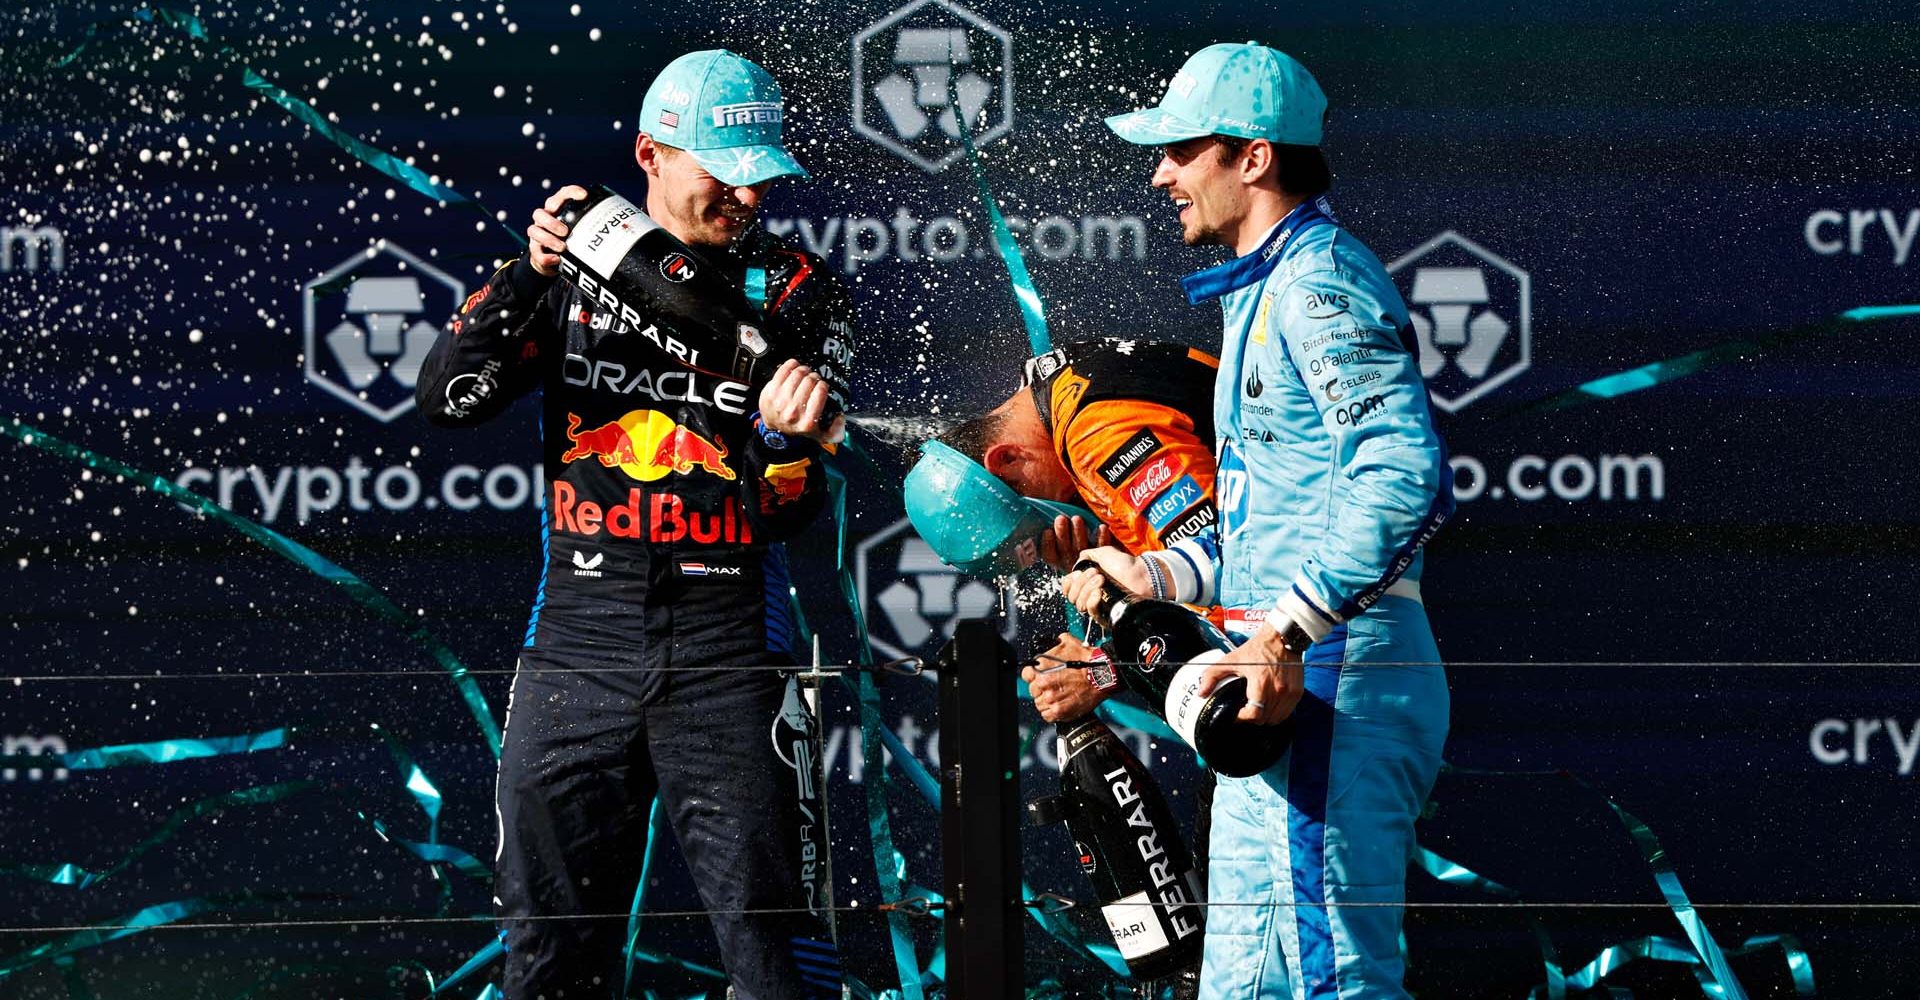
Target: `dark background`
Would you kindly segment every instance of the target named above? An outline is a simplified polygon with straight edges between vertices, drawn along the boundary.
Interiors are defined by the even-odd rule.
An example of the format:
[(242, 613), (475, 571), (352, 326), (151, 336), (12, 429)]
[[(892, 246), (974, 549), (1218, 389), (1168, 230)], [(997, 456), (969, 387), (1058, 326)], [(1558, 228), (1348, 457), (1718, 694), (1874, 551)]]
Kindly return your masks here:
[[(1649, 824), (1723, 947), (1759, 934), (1796, 934), (1828, 997), (1910, 996), (1919, 811), (1893, 739), (1920, 738), (1913, 655), (1916, 320), (1828, 322), (1851, 307), (1920, 301), (1919, 263), (1896, 254), (1920, 208), (1914, 173), (1920, 82), (1912, 8), (1898, 4), (1421, 4), (979, 4), (967, 8), (1011, 37), (1014, 106), (999, 101), (999, 41), (971, 28), (975, 68), (996, 85), (984, 169), (1004, 207), (1055, 240), (1026, 254), (1059, 338), (1126, 333), (1218, 349), (1218, 313), (1185, 305), (1175, 279), (1222, 256), (1180, 247), (1167, 199), (1146, 187), (1153, 154), (1113, 139), (1100, 117), (1150, 103), (1190, 50), (1253, 37), (1302, 58), (1331, 97), (1327, 146), (1343, 221), (1406, 281), (1420, 265), (1480, 267), (1514, 332), (1487, 378), (1435, 380), (1451, 398), (1505, 377), (1441, 419), (1457, 464), (1488, 476), (1431, 548), (1423, 586), (1453, 683), (1453, 729), (1423, 844), (1554, 909), (1415, 908), (1408, 917), (1409, 987), (1420, 997), (1522, 996), (1543, 974), (1526, 913), (1540, 917), (1570, 970), (1617, 942), (1681, 932), (1606, 797)], [(858, 413), (880, 470), (855, 465), (851, 525), (876, 640), (923, 653), (871, 599), (896, 581), (937, 597), (952, 579), (898, 571), (900, 443), (1005, 397), (1027, 345), (963, 161), (931, 174), (852, 128), (852, 39), (900, 8), (889, 3), (570, 5), (523, 3), (201, 4), (208, 41), (127, 19), (135, 8), (71, 2), (0, 14), (0, 415), (192, 487), (324, 554), (385, 594), (473, 669), (497, 719), (536, 577), (538, 495), (533, 402), (473, 434), (430, 430), (409, 411), (385, 421), (319, 385), (341, 377), (334, 354), (306, 334), (307, 287), (332, 273), (403, 275), (392, 246), (443, 272), (417, 319), (437, 324), (506, 255), (532, 206), (560, 182), (644, 190), (629, 150), (643, 88), (674, 54), (722, 44), (764, 63), (787, 89), (791, 146), (817, 179), (777, 186), (763, 214), (769, 227), (820, 240), (859, 297)], [(426, 841), (429, 827), (374, 723), (409, 750), (444, 798), (438, 839), (490, 861), (492, 760), (453, 684), (415, 641), (326, 581), (149, 491), (11, 441), (0, 446), (7, 666), (0, 734), (8, 755), (296, 727), (285, 750), (70, 774), (0, 768), (0, 968), (36, 946), (166, 901), (212, 900), (202, 919), (276, 926), (149, 930), (0, 977), (0, 997), (382, 996), (443, 976), (488, 941), (487, 903), (484, 881), (453, 874), (447, 896), (429, 868), (373, 832)], [(852, 698), (832, 687), (836, 891), (842, 904), (878, 902)], [(377, 174), (246, 86), (242, 65), (503, 216), (498, 225)], [(1525, 405), (1613, 372), (1737, 341), (1760, 345), (1743, 359), (1634, 395), (1542, 413)], [(12, 865), (112, 867), (182, 810), (223, 793), (292, 779), (316, 783), (288, 800), (193, 817), (102, 883), (82, 889), (32, 879)], [(795, 545), (804, 605), (833, 662), (857, 656), (826, 528)], [(939, 886), (936, 814), (893, 770), (887, 794), (909, 881)], [(898, 212), (959, 220), (968, 248), (913, 235), (915, 260), (847, 251), (844, 233), (890, 229)], [(927, 681), (887, 680), (884, 714), (931, 766), (936, 698)], [(898, 986), (881, 922), (867, 912), (842, 918), (850, 968), (875, 989)], [(1028, 981), (1064, 980), (1090, 995), (1101, 975), (1029, 925)], [(648, 917), (646, 946), (697, 962), (715, 961), (701, 917)], [(1086, 896), (1057, 832), (1031, 833), (1032, 886)], [(1642, 996), (1699, 996), (1685, 968), (1640, 961), (1606, 980)], [(1659, 470), (1660, 489), (1581, 491), (1579, 472), (1613, 455)], [(365, 467), (367, 500), (299, 514), (298, 492)], [(1779, 951), (1732, 959), (1751, 996), (1793, 995)], [(1055, 627), (1044, 580), (1024, 582), (1017, 642), (1029, 649)], [(669, 848), (647, 907), (679, 914), (698, 905)], [(1148, 757), (1186, 815), (1192, 757), (1157, 746)], [(1494, 901), (1412, 873), (1409, 890), (1423, 904)], [(1447, 231), (1500, 258), (1403, 256)], [(407, 469), (422, 485), (412, 504), (380, 504), (374, 478)], [(684, 996), (703, 981), (644, 965), (638, 981)], [(1139, 226), (1112, 251), (1085, 221), (1126, 217)], [(341, 320), (343, 295), (312, 292), (319, 336)], [(1527, 274), (1530, 363), (1520, 367), (1518, 271)], [(366, 391), (375, 411), (411, 395), (386, 374)], [(891, 67), (890, 34), (863, 48), (867, 76)], [(938, 924), (917, 921), (919, 966), (931, 961)], [(1558, 462), (1567, 488), (1524, 500)], [(1045, 736), (1027, 794), (1051, 784)], [(268, 509), (248, 469), (287, 497)], [(922, 597), (931, 628), (953, 616)]]

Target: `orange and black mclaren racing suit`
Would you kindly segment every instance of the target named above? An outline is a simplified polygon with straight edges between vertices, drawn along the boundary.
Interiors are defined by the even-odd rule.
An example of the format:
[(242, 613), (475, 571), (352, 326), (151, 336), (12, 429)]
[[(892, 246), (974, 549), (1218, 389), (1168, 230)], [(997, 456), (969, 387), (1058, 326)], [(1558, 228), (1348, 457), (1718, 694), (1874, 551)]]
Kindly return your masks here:
[[(732, 380), (726, 358), (675, 330), (675, 317), (609, 306), (593, 288), (540, 276), (523, 258), (500, 270), (469, 299), (422, 366), (416, 400), (431, 423), (456, 427), (487, 421), (530, 390), (543, 390), (546, 563), (513, 686), (498, 778), (497, 914), (507, 938), (507, 1000), (615, 996), (621, 985), (624, 920), (638, 880), (650, 803), (661, 798), (718, 936), (724, 965), (739, 997), (840, 996), (839, 960), (814, 909), (822, 902), (819, 783), (807, 741), (814, 722), (779, 666), (794, 663), (784, 555), (775, 541), (805, 529), (824, 505), (825, 475), (814, 443), (762, 433), (754, 418), (760, 387)], [(844, 408), (852, 337), (850, 297), (826, 264), (756, 229), (738, 249), (693, 256), (694, 267), (718, 267), (764, 291), (765, 341), (823, 373)]]
[[(1212, 355), (1178, 344), (1108, 339), (1066, 345), (1027, 361), (1024, 378), (1061, 459), (1090, 510), (1110, 529), (1117, 543), (1131, 553), (1166, 549), (1185, 539), (1200, 539), (1211, 546), (1216, 529), (1213, 401), (1218, 362)], [(1209, 770), (1198, 780), (1194, 844), (1197, 869), (1204, 878), (1215, 780)], [(1192, 981), (1175, 985), (1175, 996), (1188, 996)]]
[(1177, 344), (1109, 339), (1067, 345), (1027, 361), (1025, 380), (1061, 459), (1088, 507), (1111, 531), (1119, 545), (1133, 553), (1167, 548), (1179, 540), (1213, 534), (1217, 524), (1212, 406), (1218, 361), (1209, 354)]

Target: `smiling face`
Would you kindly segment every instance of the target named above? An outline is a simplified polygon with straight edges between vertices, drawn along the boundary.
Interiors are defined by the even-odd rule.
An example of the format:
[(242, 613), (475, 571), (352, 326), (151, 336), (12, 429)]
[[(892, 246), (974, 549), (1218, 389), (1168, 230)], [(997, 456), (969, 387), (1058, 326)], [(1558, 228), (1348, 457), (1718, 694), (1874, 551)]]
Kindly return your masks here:
[(1245, 149), (1234, 150), (1215, 136), (1203, 136), (1160, 147), (1163, 155), (1152, 177), (1152, 186), (1165, 191), (1173, 198), (1182, 228), (1182, 240), (1188, 245), (1234, 245), (1250, 208), (1249, 192), (1240, 163)]
[(730, 186), (716, 179), (688, 152), (654, 142), (650, 136), (642, 134), (636, 144), (636, 160), (648, 175), (647, 212), (655, 221), (689, 246), (722, 247), (732, 242), (751, 225), (772, 180), (749, 186)]

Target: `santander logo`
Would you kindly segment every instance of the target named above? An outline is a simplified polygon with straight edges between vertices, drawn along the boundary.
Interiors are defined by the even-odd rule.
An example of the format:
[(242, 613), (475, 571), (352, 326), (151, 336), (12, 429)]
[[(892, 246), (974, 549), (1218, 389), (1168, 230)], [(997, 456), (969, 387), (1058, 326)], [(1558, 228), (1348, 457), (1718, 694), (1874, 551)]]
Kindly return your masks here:
[(1170, 483), (1178, 472), (1173, 456), (1166, 456), (1150, 464), (1141, 470), (1127, 490), (1127, 498), (1130, 505), (1138, 509), (1149, 499)]

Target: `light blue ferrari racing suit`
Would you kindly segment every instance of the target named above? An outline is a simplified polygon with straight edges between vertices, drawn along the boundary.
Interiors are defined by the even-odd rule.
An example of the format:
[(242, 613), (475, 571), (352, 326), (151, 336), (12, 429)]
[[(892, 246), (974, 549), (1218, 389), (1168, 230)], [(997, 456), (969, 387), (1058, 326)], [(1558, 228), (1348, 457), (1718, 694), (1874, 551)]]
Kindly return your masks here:
[(1204, 537), (1182, 542), (1149, 565), (1157, 587), (1179, 600), (1223, 605), (1230, 629), (1249, 636), (1268, 615), (1291, 617), (1316, 640), (1304, 658), (1307, 692), (1296, 711), (1296, 742), (1279, 764), (1249, 779), (1220, 778), (1215, 802), (1202, 997), (1403, 998), (1398, 906), (1340, 907), (1341, 903), (1401, 903), (1417, 818), (1436, 775), (1449, 718), (1445, 676), (1420, 597), (1421, 547), (1453, 512), (1450, 467), (1430, 410), (1406, 308), (1378, 258), (1337, 225), (1322, 198), (1294, 210), (1254, 252), (1184, 279), (1191, 302), (1221, 298), (1226, 325), (1215, 399), (1221, 529), (1216, 547)]

